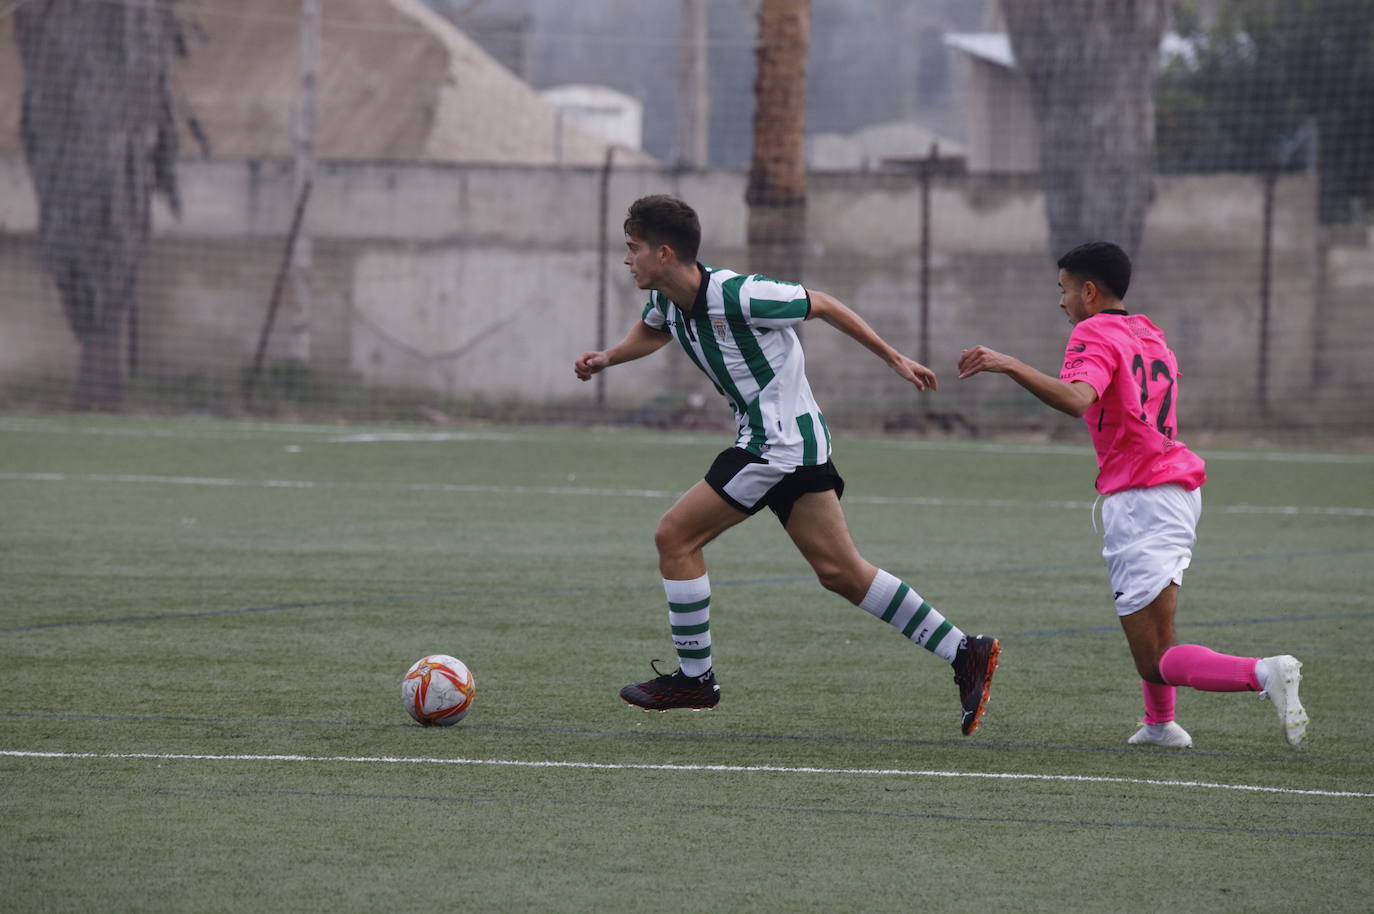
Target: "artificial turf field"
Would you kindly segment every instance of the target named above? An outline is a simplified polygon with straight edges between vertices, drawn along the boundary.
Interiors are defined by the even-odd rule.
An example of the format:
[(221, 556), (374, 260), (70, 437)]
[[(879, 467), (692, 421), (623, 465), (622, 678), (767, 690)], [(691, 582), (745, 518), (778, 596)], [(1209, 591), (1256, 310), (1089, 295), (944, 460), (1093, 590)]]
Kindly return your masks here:
[[(1368, 910), (1374, 889), (1374, 604), (1374, 454), (1198, 447), (1210, 464), (1199, 543), (1181, 595), (1179, 638), (1240, 655), (1293, 653), (1305, 663), (1302, 696), (1313, 720), (1301, 750), (1285, 745), (1272, 705), (1249, 694), (1179, 693), (1179, 718), (1196, 743), (1184, 752), (1128, 746), (1141, 701), (1090, 521), (1092, 454), (1086, 447), (838, 437), (849, 525), (864, 556), (904, 579), (965, 630), (999, 635), (1004, 651), (981, 732), (961, 738), (950, 668), (867, 614), (821, 589), (770, 514), (754, 518), (708, 547), (720, 705), (714, 712), (646, 714), (620, 702), (618, 687), (651, 674), (648, 659), (672, 656), (651, 537), (657, 518), (704, 470), (727, 436), (599, 429), (300, 426), (196, 420), (7, 416), (0, 426), (0, 911), (947, 911)], [(478, 680), (475, 710), (454, 729), (421, 729), (401, 709), (398, 679), (416, 658), (439, 651), (465, 659)]]

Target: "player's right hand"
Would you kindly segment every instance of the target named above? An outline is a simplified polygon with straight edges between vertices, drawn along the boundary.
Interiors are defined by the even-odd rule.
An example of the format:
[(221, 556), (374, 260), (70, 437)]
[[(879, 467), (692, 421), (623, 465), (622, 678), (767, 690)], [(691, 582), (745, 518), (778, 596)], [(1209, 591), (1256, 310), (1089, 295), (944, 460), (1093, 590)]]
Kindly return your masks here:
[(979, 372), (991, 372), (1004, 373), (1011, 367), (1013, 360), (1004, 354), (981, 345), (977, 345), (970, 349), (962, 350), (958, 364), (959, 380), (965, 379)]
[(575, 361), (575, 374), (582, 381), (588, 381), (592, 376), (608, 366), (608, 358), (604, 352), (584, 352)]

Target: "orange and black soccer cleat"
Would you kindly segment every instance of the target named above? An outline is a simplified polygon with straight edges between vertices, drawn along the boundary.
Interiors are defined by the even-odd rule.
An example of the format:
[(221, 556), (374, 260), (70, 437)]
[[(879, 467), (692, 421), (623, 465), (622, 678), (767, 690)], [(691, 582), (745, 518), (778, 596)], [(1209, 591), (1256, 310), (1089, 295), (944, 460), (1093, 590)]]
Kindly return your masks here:
[(996, 638), (980, 635), (965, 640), (958, 650), (954, 662), (954, 680), (959, 688), (962, 711), (961, 731), (965, 736), (970, 735), (977, 730), (988, 700), (991, 681), (999, 660), (1000, 644)]

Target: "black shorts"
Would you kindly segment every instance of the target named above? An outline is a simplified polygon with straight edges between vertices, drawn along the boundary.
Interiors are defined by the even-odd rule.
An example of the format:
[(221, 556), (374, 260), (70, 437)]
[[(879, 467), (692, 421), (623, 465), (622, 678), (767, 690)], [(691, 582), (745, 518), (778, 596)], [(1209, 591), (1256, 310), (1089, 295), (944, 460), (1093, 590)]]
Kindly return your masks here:
[(834, 490), (838, 498), (842, 496), (845, 483), (830, 460), (821, 465), (801, 466), (789, 471), (737, 447), (730, 447), (719, 454), (705, 476), (705, 480), (729, 505), (752, 516), (766, 506), (774, 512), (785, 528), (794, 503), (804, 494)]

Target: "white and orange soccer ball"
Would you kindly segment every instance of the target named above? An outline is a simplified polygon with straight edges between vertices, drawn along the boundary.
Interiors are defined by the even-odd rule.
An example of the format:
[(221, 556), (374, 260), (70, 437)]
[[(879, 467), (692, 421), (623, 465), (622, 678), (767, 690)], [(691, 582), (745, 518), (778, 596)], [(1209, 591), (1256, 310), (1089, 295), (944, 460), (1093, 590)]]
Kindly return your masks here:
[(475, 680), (466, 665), (455, 657), (443, 654), (433, 654), (418, 660), (407, 672), (401, 681), (401, 695), (407, 711), (414, 720), (425, 726), (450, 726), (459, 722), (471, 709), (475, 693)]

